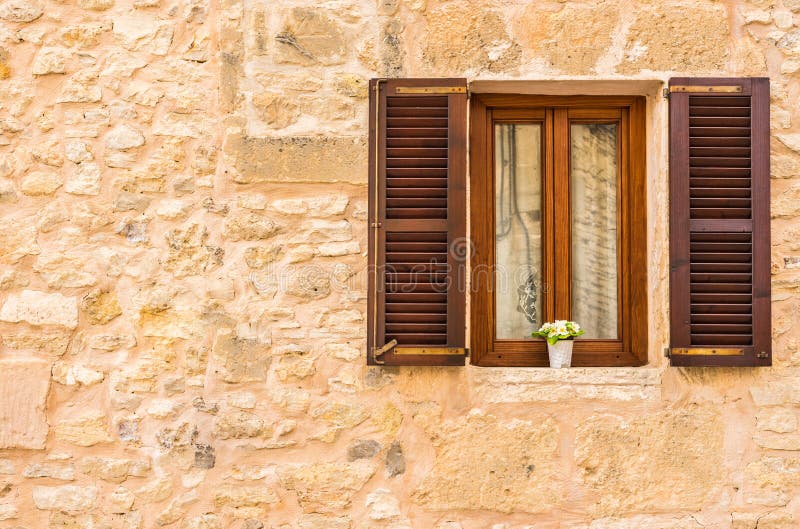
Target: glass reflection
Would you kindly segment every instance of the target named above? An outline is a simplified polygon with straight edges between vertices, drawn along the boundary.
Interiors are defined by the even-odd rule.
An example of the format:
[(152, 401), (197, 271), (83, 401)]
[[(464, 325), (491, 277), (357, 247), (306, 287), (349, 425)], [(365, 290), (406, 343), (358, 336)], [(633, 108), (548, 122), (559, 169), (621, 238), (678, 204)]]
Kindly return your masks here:
[(541, 167), (541, 125), (536, 123), (524, 124), (496, 124), (494, 128), (495, 153), (496, 283), (495, 293), (496, 309), (496, 335), (498, 339), (516, 339), (529, 338), (531, 332), (541, 324), (542, 304), (541, 188), (542, 184)]
[(587, 331), (583, 338), (617, 338), (617, 311), (617, 124), (572, 124), (570, 131), (570, 158), (572, 238), (572, 319), (580, 324)]

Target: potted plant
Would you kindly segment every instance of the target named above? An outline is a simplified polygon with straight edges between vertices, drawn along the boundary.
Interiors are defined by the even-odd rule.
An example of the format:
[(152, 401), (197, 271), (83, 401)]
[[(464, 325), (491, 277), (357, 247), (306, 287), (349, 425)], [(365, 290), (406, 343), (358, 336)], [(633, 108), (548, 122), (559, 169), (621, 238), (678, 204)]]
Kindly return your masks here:
[(564, 320), (555, 320), (557, 321), (544, 323), (538, 330), (533, 332), (531, 336), (544, 338), (547, 342), (550, 367), (554, 368), (569, 367), (571, 363), (573, 344), (574, 337), (582, 335), (585, 331), (576, 322)]

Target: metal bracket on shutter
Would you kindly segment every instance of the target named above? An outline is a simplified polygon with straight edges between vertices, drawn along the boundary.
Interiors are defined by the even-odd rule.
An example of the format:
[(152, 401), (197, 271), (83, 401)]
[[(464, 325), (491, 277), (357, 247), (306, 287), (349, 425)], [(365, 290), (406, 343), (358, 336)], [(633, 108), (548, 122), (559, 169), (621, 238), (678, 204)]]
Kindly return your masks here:
[(395, 355), (443, 355), (466, 356), (467, 352), (467, 349), (462, 347), (446, 347), (427, 346), (423, 347), (397, 347), (394, 352)]
[(467, 89), (466, 86), (444, 86), (440, 87), (396, 87), (395, 92), (397, 94), (460, 94), (467, 93)]
[(468, 356), (468, 349), (463, 347), (457, 347), (419, 346), (415, 347), (403, 346), (398, 347), (397, 339), (393, 339), (381, 347), (372, 349), (372, 355), (376, 364), (381, 365), (386, 362), (380, 360), (380, 357), (387, 353), (392, 352), (395, 356), (414, 355), (421, 355), (426, 356), (430, 355), (441, 356)]
[(741, 93), (744, 88), (740, 85), (675, 85), (669, 87), (669, 93), (677, 92), (680, 93)]
[(673, 348), (671, 351), (671, 355), (695, 355), (718, 356), (743, 356), (745, 353), (743, 348)]

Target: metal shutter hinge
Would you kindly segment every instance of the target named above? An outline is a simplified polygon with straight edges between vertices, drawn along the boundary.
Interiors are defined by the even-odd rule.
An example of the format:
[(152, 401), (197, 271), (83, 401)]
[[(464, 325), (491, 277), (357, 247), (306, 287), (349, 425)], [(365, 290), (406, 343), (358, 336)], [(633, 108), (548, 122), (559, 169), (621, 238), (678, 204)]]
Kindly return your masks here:
[(761, 351), (756, 354), (756, 357), (760, 359), (764, 359), (768, 358), (768, 354), (764, 351)]
[(669, 358), (670, 356), (670, 347), (664, 347), (663, 351), (664, 357)]
[(374, 228), (378, 228), (382, 227), (382, 224), (379, 222), (372, 222), (371, 224), (370, 222), (370, 227)]
[(670, 95), (670, 91), (669, 87), (665, 87), (662, 91), (663, 96), (665, 99), (669, 99)]

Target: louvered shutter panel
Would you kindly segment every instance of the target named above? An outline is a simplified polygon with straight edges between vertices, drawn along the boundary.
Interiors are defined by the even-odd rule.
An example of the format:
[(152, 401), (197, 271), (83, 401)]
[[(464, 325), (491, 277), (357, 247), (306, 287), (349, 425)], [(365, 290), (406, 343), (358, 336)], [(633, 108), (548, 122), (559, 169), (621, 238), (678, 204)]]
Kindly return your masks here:
[(465, 361), (466, 175), (466, 124), (467, 92), (465, 79), (393, 79), (371, 81), (370, 86), (369, 268), (368, 319), (368, 363), (392, 365), (463, 365)]
[(765, 78), (676, 78), (670, 80), (670, 279), (671, 337), (670, 358), (672, 366), (771, 366), (769, 135), (769, 80)]

